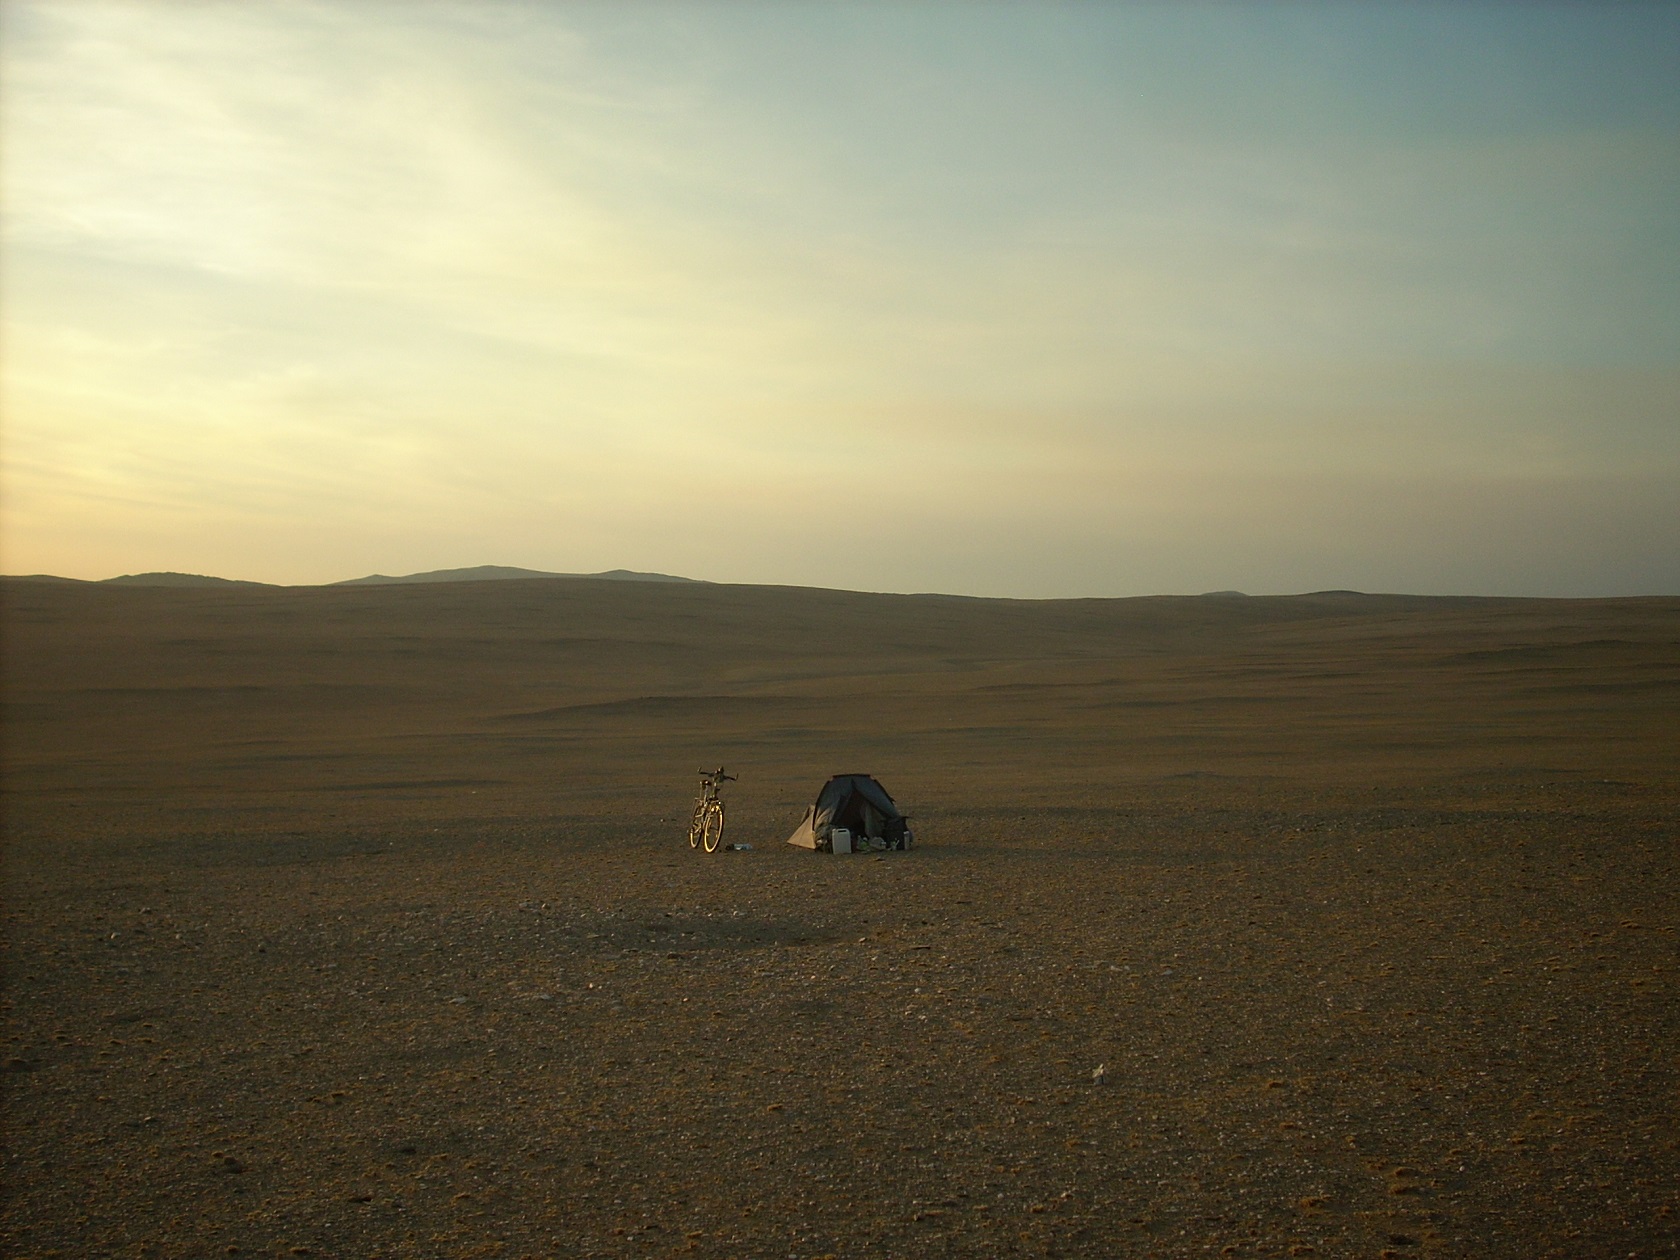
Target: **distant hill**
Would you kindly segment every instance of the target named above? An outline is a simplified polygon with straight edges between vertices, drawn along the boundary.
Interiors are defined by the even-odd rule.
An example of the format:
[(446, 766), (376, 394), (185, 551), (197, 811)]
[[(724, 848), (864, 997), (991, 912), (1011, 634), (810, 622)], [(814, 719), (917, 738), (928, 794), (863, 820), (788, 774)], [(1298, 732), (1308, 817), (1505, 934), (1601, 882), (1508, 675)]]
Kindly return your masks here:
[[(379, 574), (327, 584), (333, 586), (471, 582), (516, 579), (586, 578), (615, 581), (704, 584), (695, 579), (670, 575), (618, 569), (591, 574), (549, 572), (506, 566), (487, 565), (394, 576)], [(94, 580), (61, 577), (48, 574), (2, 576), (0, 580), (96, 585), (197, 588), (279, 588), (272, 583), (175, 572), (147, 572)]]
[(331, 584), (336, 586), (413, 583), (469, 582), (495, 580), (550, 578), (589, 578), (625, 581), (688, 583), (696, 580), (683, 577), (618, 569), (592, 574), (558, 573), (505, 566), (486, 565), (482, 566), (432, 571), (401, 576), (376, 574)]
[(260, 587), (272, 584), (243, 580), (229, 579), (212, 576), (171, 572), (151, 572), (147, 573), (124, 575), (102, 580), (102, 584), (142, 586), (198, 587)]

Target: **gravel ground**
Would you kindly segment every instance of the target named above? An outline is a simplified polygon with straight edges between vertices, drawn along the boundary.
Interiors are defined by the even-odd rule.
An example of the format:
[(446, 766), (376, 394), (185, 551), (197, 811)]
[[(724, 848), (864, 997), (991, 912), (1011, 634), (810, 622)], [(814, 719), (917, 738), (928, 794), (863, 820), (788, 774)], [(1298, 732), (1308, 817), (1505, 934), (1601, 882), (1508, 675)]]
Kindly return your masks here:
[[(1662, 1257), (1680, 1255), (1680, 945), (1680, 600), (1540, 601), (1357, 596), (1025, 602), (573, 580), (379, 588), (164, 590), (0, 579), (0, 664), (4, 664), (4, 1134), (0, 1250), (13, 1257), (1106, 1256)], [(911, 852), (836, 858), (782, 843), (828, 772), (873, 771), (913, 813), (920, 843)], [(735, 772), (728, 837), (755, 848), (706, 856), (682, 840), (694, 768), (724, 762)]]
[(1056, 810), (935, 816), (911, 853), (837, 858), (762, 843), (751, 852), (698, 855), (658, 819), (563, 818), (351, 833), (202, 832), (159, 847), (41, 825), (41, 861), (13, 883), (8, 910), (7, 1245), (10, 1255), (632, 1256), (988, 1255), (1660, 1256), (1680, 1253), (1674, 812), (1615, 788), (1581, 786), (1544, 810), (1417, 801), (1306, 810)]

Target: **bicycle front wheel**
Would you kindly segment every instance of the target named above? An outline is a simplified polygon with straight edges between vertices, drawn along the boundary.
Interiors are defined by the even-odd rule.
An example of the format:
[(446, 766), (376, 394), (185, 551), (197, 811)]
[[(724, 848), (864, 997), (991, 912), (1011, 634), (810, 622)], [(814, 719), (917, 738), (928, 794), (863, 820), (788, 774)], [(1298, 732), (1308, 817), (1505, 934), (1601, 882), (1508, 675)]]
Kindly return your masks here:
[(702, 842), (705, 851), (709, 853), (716, 851), (720, 844), (724, 826), (724, 809), (721, 801), (713, 801), (706, 813), (703, 824)]

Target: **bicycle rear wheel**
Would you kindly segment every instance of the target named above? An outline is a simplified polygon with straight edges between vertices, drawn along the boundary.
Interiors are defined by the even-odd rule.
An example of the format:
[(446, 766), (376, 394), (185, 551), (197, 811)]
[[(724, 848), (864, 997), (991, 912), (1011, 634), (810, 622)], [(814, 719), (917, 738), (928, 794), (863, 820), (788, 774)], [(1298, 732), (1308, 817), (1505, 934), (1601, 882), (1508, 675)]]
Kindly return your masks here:
[(704, 805), (697, 805), (694, 812), (688, 832), (688, 842), (692, 848), (698, 848), (702, 840), (706, 813)]
[(704, 819), (702, 841), (704, 849), (707, 853), (715, 852), (721, 842), (724, 824), (724, 809), (721, 801), (711, 802)]

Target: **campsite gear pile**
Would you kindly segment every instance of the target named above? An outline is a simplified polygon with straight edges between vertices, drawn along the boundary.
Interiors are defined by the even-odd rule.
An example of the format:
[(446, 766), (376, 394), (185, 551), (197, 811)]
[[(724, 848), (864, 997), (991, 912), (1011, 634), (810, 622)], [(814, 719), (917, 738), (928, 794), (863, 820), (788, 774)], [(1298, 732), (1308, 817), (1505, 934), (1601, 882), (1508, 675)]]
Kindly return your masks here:
[(836, 775), (826, 783), (787, 842), (793, 845), (831, 853), (872, 852), (909, 849), (913, 839), (906, 816), (899, 810), (888, 793), (873, 777), (863, 774)]

